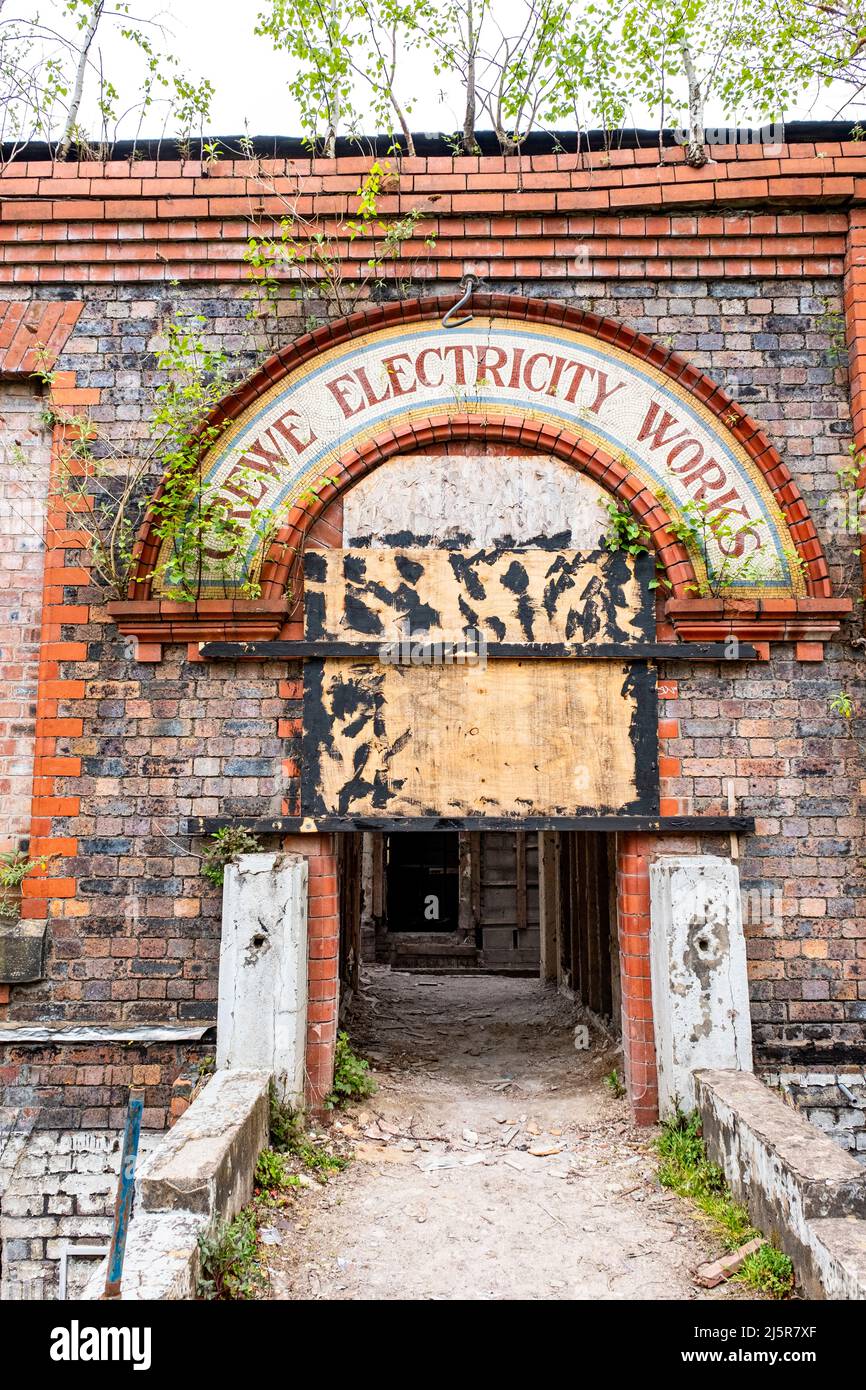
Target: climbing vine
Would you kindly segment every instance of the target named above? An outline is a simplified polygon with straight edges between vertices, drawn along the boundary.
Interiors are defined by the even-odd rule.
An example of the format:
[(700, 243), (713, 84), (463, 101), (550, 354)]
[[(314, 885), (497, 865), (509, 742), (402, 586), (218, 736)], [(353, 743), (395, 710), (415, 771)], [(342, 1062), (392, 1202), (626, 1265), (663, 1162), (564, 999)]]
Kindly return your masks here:
[[(272, 314), (275, 304), (287, 290), (289, 298), (303, 306), (303, 325), (308, 332), (332, 318), (348, 316), (367, 300), (391, 296), (405, 299), (410, 293), (437, 241), (433, 231), (423, 232), (422, 224), (429, 213), (417, 205), (400, 215), (386, 218), (379, 209), (382, 196), (397, 192), (400, 178), (389, 161), (374, 160), (356, 191), (357, 206), (354, 215), (341, 219), (306, 214), (301, 208), (309, 193), (300, 182), (294, 195), (287, 195), (262, 173), (261, 162), (251, 156), (254, 174), (263, 197), (251, 210), (254, 233), (249, 239), (244, 257), (248, 270), (249, 318), (260, 321)], [(399, 278), (388, 272), (389, 268), (409, 259), (409, 275)], [(265, 211), (265, 198), (279, 207), (275, 216)], [(425, 201), (437, 202), (435, 193)], [(409, 254), (417, 241), (414, 257)]]
[[(155, 389), (155, 407), (145, 440), (119, 443), (89, 413), (51, 407), (43, 413), (43, 423), (54, 430), (57, 460), (51, 496), (61, 503), (88, 554), (92, 573), (110, 598), (125, 599), (133, 583), (151, 580), (164, 597), (192, 603), (204, 592), (203, 577), (207, 568), (211, 589), (216, 574), (217, 592), (255, 597), (260, 593), (260, 566), (280, 517), (271, 509), (257, 508), (251, 497), (252, 474), (238, 465), (233, 472), (234, 491), (250, 503), (240, 520), (229, 499), (207, 484), (202, 471), (203, 460), (226, 426), (209, 422), (209, 416), (234, 381), (226, 353), (207, 344), (202, 316), (181, 314), (168, 321), (155, 362), (164, 379)], [(136, 539), (141, 521), (149, 512), (160, 547), (160, 555), (149, 572), (136, 576)], [(36, 373), (44, 387), (51, 389), (56, 375), (44, 365)], [(249, 566), (246, 557), (252, 551), (257, 558)], [(26, 459), (20, 459), (21, 471), (26, 474)]]
[[(745, 538), (767, 524), (763, 519), (743, 519), (728, 511), (713, 510), (712, 504), (702, 499), (689, 499), (680, 507), (661, 489), (655, 495), (669, 513), (668, 532), (682, 543), (706, 576), (685, 588), (696, 597), (720, 597), (752, 585), (766, 582), (766, 572), (758, 566), (755, 556), (741, 554)], [(614, 497), (601, 502), (609, 521), (605, 544), (610, 551), (621, 551), (632, 556), (654, 552), (652, 535), (627, 505)], [(783, 549), (783, 557), (791, 574), (805, 577), (805, 562), (792, 545)], [(657, 575), (649, 587), (671, 589), (660, 562), (656, 557)], [(707, 560), (711, 547), (723, 557), (717, 567), (711, 570)], [(784, 578), (779, 565), (779, 581)]]

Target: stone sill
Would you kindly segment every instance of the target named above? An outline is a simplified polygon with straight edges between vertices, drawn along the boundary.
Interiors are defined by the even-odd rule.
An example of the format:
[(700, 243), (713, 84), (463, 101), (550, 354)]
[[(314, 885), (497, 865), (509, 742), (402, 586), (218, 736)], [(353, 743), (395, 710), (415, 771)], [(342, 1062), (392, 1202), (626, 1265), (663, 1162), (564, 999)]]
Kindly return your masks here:
[(823, 659), (823, 644), (838, 634), (843, 619), (853, 611), (853, 600), (846, 598), (721, 598), (676, 598), (666, 600), (664, 612), (679, 639), (687, 642), (722, 641), (731, 636), (767, 649), (770, 642), (795, 642), (797, 659), (804, 661), (819, 661)]
[(287, 599), (248, 599), (226, 598), (201, 599), (189, 603), (156, 598), (147, 600), (115, 601), (106, 606), (120, 633), (137, 639), (136, 659), (141, 662), (159, 662), (162, 658), (162, 647), (168, 644), (193, 643), (218, 640), (249, 641), (273, 640), (284, 628), (288, 615)]
[[(672, 598), (665, 601), (664, 614), (679, 640), (687, 642), (724, 641), (730, 635), (766, 648), (772, 641), (796, 642), (798, 660), (819, 662), (823, 657), (823, 644), (839, 632), (842, 620), (854, 610), (851, 598), (720, 598)], [(285, 628), (289, 615), (288, 599), (201, 599), (191, 603), (158, 599), (115, 601), (106, 608), (121, 633), (137, 639), (136, 659), (141, 662), (160, 662), (164, 645), (175, 643), (197, 644), (208, 641), (264, 641), (276, 639)]]

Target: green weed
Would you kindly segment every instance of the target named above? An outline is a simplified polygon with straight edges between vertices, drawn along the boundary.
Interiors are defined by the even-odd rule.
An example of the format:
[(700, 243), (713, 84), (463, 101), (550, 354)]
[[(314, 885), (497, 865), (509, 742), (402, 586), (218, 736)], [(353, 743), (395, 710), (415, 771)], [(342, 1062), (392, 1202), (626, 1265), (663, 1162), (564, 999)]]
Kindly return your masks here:
[(247, 1208), (230, 1222), (220, 1224), (211, 1232), (200, 1235), (198, 1240), (201, 1264), (201, 1271), (198, 1282), (199, 1297), (208, 1300), (245, 1300), (255, 1298), (267, 1287), (267, 1275), (260, 1261), (257, 1230), (257, 1218), (254, 1210)]
[(614, 1068), (603, 1077), (603, 1084), (614, 1098), (619, 1099), (625, 1095), (626, 1091), (623, 1081), (617, 1068)]
[[(727, 1251), (734, 1251), (762, 1234), (752, 1225), (747, 1209), (732, 1198), (720, 1167), (708, 1160), (702, 1136), (700, 1114), (696, 1111), (687, 1116), (678, 1110), (664, 1124), (655, 1145), (659, 1158), (658, 1176), (661, 1185), (690, 1200), (704, 1216), (711, 1230)], [(793, 1267), (788, 1257), (767, 1243), (752, 1255), (748, 1256), (736, 1278), (743, 1283), (774, 1298), (787, 1298), (793, 1289), (794, 1279)]]
[(794, 1287), (794, 1273), (792, 1263), (788, 1256), (769, 1243), (765, 1243), (760, 1249), (746, 1258), (741, 1269), (735, 1277), (737, 1281), (763, 1293), (772, 1299), (780, 1300), (790, 1297)]
[(226, 866), (242, 854), (260, 851), (262, 847), (258, 837), (239, 826), (228, 826), (215, 831), (201, 857), (202, 867), (201, 874), (217, 887), (222, 887)]
[(290, 1170), (288, 1155), (269, 1148), (262, 1151), (257, 1161), (255, 1172), (255, 1184), (260, 1191), (271, 1193), (300, 1185), (299, 1176)]
[(333, 1087), (325, 1102), (326, 1106), (331, 1109), (353, 1099), (362, 1099), (376, 1092), (376, 1084), (369, 1072), (369, 1063), (356, 1055), (352, 1049), (348, 1034), (340, 1031), (337, 1036)]
[(303, 1114), (294, 1110), (279, 1098), (275, 1088), (272, 1083), (270, 1094), (270, 1135), (271, 1147), (277, 1157), (288, 1156), (294, 1158), (306, 1169), (325, 1182), (332, 1173), (344, 1170), (349, 1164), (348, 1157), (333, 1152), (324, 1140), (313, 1136), (306, 1130)]

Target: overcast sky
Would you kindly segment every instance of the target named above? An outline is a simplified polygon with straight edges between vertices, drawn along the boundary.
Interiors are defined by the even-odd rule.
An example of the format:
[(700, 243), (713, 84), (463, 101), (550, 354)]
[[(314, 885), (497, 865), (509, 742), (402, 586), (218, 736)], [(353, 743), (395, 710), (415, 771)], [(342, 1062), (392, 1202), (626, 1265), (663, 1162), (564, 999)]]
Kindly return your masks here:
[[(253, 32), (260, 0), (169, 0), (158, 9), (141, 0), (132, 8), (141, 14), (160, 15), (172, 38), (167, 43), (179, 58), (184, 72), (191, 77), (208, 76), (215, 88), (209, 133), (234, 136), (248, 129), (251, 135), (300, 135), (297, 112), (287, 90), (288, 56), (274, 52), (269, 39), (259, 38)], [(416, 98), (409, 125), (416, 131), (454, 131), (462, 125), (461, 94), (456, 82), (434, 75), (428, 55), (409, 54), (404, 62), (401, 89)], [(105, 71), (111, 73), (125, 95), (136, 84), (138, 70), (129, 46), (109, 31), (100, 40)], [(830, 89), (802, 101), (793, 116), (803, 119), (827, 118), (835, 114), (845, 93)], [(90, 74), (81, 122), (94, 139), (100, 135), (95, 103), (97, 86)], [(145, 119), (142, 135), (163, 134), (164, 113), (154, 112)], [(128, 118), (119, 129), (120, 138), (136, 134), (137, 119)], [(644, 112), (635, 110), (630, 124), (653, 124)], [(497, 7), (507, 14), (514, 0), (497, 0)], [(719, 119), (711, 108), (707, 114), (708, 125)], [(479, 129), (489, 124), (479, 117)]]

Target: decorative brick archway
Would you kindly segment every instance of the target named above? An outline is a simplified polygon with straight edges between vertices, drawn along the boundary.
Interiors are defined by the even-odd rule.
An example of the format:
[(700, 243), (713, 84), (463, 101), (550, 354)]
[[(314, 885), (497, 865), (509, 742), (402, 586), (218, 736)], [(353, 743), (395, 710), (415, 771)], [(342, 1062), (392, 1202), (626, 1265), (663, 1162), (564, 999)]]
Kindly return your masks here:
[[(747, 462), (755, 479), (776, 508), (799, 557), (797, 578), (811, 599), (831, 597), (828, 566), (807, 506), (782, 459), (764, 431), (720, 386), (678, 354), (624, 323), (554, 303), (511, 295), (476, 294), (472, 306), (477, 318), (548, 331), (560, 329), (597, 342), (633, 363), (681, 401), (690, 401)], [(398, 450), (418, 448), (447, 435), (448, 429), (479, 427), (496, 437), (556, 454), (588, 472), (647, 519), (648, 529), (675, 565), (682, 556), (668, 549), (673, 538), (663, 536), (665, 514), (652, 487), (602, 446), (593, 447), (560, 423), (538, 423), (529, 409), (492, 407), (461, 422), (461, 410), (417, 411), (407, 391), (399, 390), (400, 401), (386, 429), (360, 434), (354, 426), (346, 430), (345, 444), (329, 467), (337, 486), (324, 485), (314, 505), (294, 505), (268, 558), (263, 576), (263, 599), (273, 599), (287, 573), (287, 553), (309, 526), (305, 516), (316, 513), (343, 487)], [(205, 423), (202, 434), (212, 440), (214, 429), (228, 434), (265, 400), (289, 391), (299, 372), (308, 377), (313, 364), (338, 349), (368, 347), (376, 335), (441, 321), (443, 307), (440, 299), (421, 299), (376, 306), (306, 334), (266, 362), (252, 378), (227, 396)], [(153, 596), (151, 575), (161, 549), (147, 519), (139, 537), (136, 575), (130, 586), (130, 598), (147, 599)], [(676, 595), (682, 595), (693, 576), (684, 571), (670, 575)], [(225, 446), (219, 439), (207, 457), (218, 456)]]
[[(717, 615), (697, 612), (698, 577), (691, 556), (671, 531), (671, 515), (654, 491), (624, 457), (558, 423), (551, 425), (512, 405), (505, 410), (412, 410), (358, 436), (352, 430), (328, 465), (327, 481), (294, 502), (262, 565), (262, 600), (236, 606), (228, 623), (215, 614), (216, 602), (206, 600), (181, 616), (153, 593), (150, 578), (159, 556), (159, 543), (146, 524), (138, 542), (138, 577), (133, 586), (137, 602), (114, 606), (123, 630), (135, 633), (148, 616), (147, 635), (169, 640), (232, 636), (300, 636), (299, 627), (282, 600), (290, 588), (296, 602), (301, 590), (300, 561), (306, 543), (331, 506), (363, 477), (396, 456), (461, 442), (549, 454), (571, 465), (629, 506), (644, 527), (669, 584), (674, 620), (700, 621), (711, 637)], [(673, 353), (624, 325), (556, 305), (508, 296), (476, 296), (477, 313), (522, 323), (557, 324), (616, 347), (693, 397), (737, 443), (781, 513), (797, 551), (805, 595), (757, 600), (757, 614), (747, 614), (768, 637), (805, 637), (834, 627), (836, 614), (826, 562), (806, 505), (782, 460), (761, 429), (714, 382)], [(650, 837), (628, 833), (618, 843), (619, 912), (624, 1042), (628, 1091), (636, 1119), (648, 1124), (658, 1115), (649, 959), (649, 857), (659, 845)], [(337, 899), (337, 862), (332, 834), (293, 835), (286, 844), (309, 857), (311, 873), (310, 1002), (307, 1062), (309, 1100), (319, 1104), (331, 1084), (338, 1003), (339, 906)], [(270, 360), (251, 381), (227, 398), (208, 422), (208, 429), (237, 422), (302, 368), (307, 368), (336, 346), (361, 348), (374, 332), (441, 318), (440, 300), (381, 306), (310, 334)], [(662, 814), (677, 815), (681, 807), (662, 798)], [(294, 733), (291, 719), (280, 732)], [(729, 630), (738, 627), (725, 615)]]

